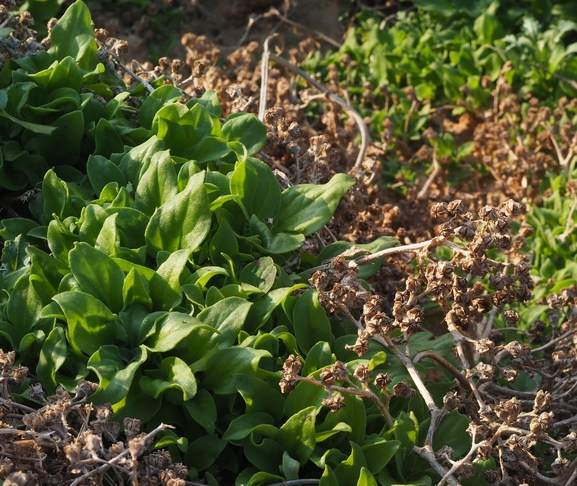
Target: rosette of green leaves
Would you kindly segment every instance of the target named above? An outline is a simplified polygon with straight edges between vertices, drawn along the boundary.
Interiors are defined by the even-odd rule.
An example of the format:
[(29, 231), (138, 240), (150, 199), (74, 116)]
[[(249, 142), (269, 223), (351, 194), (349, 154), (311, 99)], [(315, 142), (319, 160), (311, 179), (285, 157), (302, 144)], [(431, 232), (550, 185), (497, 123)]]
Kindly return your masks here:
[(58, 173), (69, 180), (80, 177), (77, 171), (84, 172), (86, 160), (89, 154), (109, 155), (114, 152), (122, 152), (125, 145), (134, 146), (146, 140), (149, 131), (140, 127), (135, 117), (136, 110), (127, 104), (129, 97), (134, 104), (139, 104), (144, 93), (143, 87), (138, 85), (130, 92), (97, 58), (97, 46), (93, 34), (90, 13), (82, 1), (76, 1), (67, 11), (50, 33), (51, 47), (34, 56), (8, 59), (0, 75), (0, 189), (21, 193), (40, 183), (48, 169), (55, 166)]

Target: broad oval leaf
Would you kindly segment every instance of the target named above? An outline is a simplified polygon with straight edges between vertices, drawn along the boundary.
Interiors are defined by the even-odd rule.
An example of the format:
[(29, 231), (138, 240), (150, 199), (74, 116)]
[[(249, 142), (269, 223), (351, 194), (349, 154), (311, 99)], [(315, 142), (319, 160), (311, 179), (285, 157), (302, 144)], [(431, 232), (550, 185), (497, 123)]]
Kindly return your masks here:
[(231, 193), (238, 196), (237, 200), (249, 220), (253, 214), (260, 219), (269, 218), (273, 218), (278, 214), (281, 203), (281, 192), (276, 178), (267, 164), (253, 157), (249, 157), (246, 161), (237, 165), (232, 175), (230, 182)]
[(147, 246), (147, 250), (150, 255), (155, 256), (157, 252), (162, 250), (172, 252), (185, 248), (193, 250), (200, 246), (210, 230), (212, 216), (209, 207), (208, 197), (204, 185), (204, 172), (192, 175), (185, 189), (161, 206), (152, 216), (147, 226), (145, 234)]
[(131, 387), (135, 374), (140, 366), (146, 361), (148, 355), (145, 347), (141, 346), (134, 351), (134, 356), (130, 362), (126, 364), (120, 353), (119, 348), (111, 345), (103, 346), (94, 353), (88, 361), (87, 368), (95, 372), (99, 378), (99, 389), (91, 396), (91, 400), (97, 403), (107, 403), (116, 404), (126, 397)]
[[(202, 325), (201, 321), (187, 314), (179, 312), (170, 312), (156, 323), (156, 328), (154, 332), (145, 342), (146, 345), (151, 352), (165, 352), (171, 350), (183, 339), (190, 334), (195, 326)], [(202, 326), (208, 330), (212, 329), (208, 326)]]
[(156, 209), (174, 197), (177, 193), (177, 177), (175, 168), (170, 156), (170, 152), (167, 150), (154, 154), (146, 171), (142, 174), (136, 191), (134, 203), (134, 208), (144, 213), (150, 217)]
[(97, 46), (94, 37), (91, 17), (90, 12), (86, 6), (81, 0), (76, 0), (67, 10), (54, 27), (50, 34), (51, 46), (48, 52), (53, 55), (56, 59), (61, 60), (70, 55), (74, 58), (83, 69), (90, 70), (95, 69), (97, 62), (96, 56)]
[(52, 394), (57, 386), (56, 376), (56, 372), (65, 362), (67, 354), (67, 348), (64, 328), (60, 326), (55, 326), (50, 333), (44, 342), (39, 357), (38, 364), (36, 368), (37, 375), (47, 393)]
[(74, 249), (69, 254), (70, 270), (83, 290), (100, 300), (113, 312), (117, 313), (121, 311), (123, 307), (123, 293), (124, 273), (118, 264), (110, 257), (101, 251), (94, 248), (86, 243), (81, 242), (76, 244)]
[(331, 342), (333, 338), (330, 323), (323, 308), (320, 304), (318, 291), (314, 289), (310, 289), (303, 294), (298, 300), (294, 307), (293, 314), (293, 324), (298, 345), (302, 353), (306, 355), (311, 348), (316, 344), (320, 342)]
[(68, 325), (67, 333), (69, 342), (73, 347), (87, 355), (91, 355), (98, 350), (101, 346), (114, 343), (118, 330), (118, 326), (115, 316), (101, 301), (89, 294), (79, 291), (68, 291), (57, 294), (53, 298), (61, 308)]
[(279, 440), (289, 454), (296, 459), (303, 465), (307, 462), (314, 449), (316, 444), (315, 427), (315, 422), (317, 411), (315, 406), (309, 406), (290, 417), (282, 426), (279, 430)]
[(309, 235), (323, 228), (332, 217), (342, 196), (355, 184), (355, 180), (344, 174), (336, 174), (330, 181), (323, 185), (305, 184), (295, 185), (282, 192), (281, 206), (278, 214), (275, 218), (272, 231), (276, 234), (283, 232), (292, 233), (301, 233), (305, 235)]
[(258, 119), (254, 114), (239, 112), (228, 116), (226, 121), (222, 127), (222, 135), (225, 140), (229, 142), (234, 141), (240, 141), (247, 149), (249, 155), (253, 155), (259, 151), (264, 145), (266, 141), (267, 130), (265, 125), (261, 122)]
[(264, 357), (272, 357), (268, 351), (241, 347), (232, 347), (220, 350), (211, 356), (206, 363), (205, 374), (205, 378), (202, 383), (204, 388), (211, 390), (218, 394), (228, 394), (236, 392), (235, 379), (235, 373), (246, 373), (254, 376), (257, 373), (259, 360)]
[(155, 373), (158, 377), (143, 376), (140, 380), (140, 385), (143, 391), (154, 398), (158, 398), (166, 391), (170, 389), (176, 389), (182, 391), (182, 400), (186, 401), (194, 397), (197, 391), (197, 383), (194, 375), (191, 369), (182, 359), (173, 356), (165, 358), (162, 362), (160, 369), (161, 373)]

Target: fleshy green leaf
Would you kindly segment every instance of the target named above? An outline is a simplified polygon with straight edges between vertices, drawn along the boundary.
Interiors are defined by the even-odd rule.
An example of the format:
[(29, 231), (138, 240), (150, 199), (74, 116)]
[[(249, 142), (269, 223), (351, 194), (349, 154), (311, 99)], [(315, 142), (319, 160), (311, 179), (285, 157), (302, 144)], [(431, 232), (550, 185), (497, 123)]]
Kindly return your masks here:
[(155, 89), (145, 100), (138, 112), (137, 118), (139, 123), (149, 130), (152, 126), (152, 122), (157, 112), (166, 104), (176, 102), (182, 95), (182, 91), (171, 84), (165, 84)]
[(126, 185), (126, 180), (122, 172), (117, 165), (101, 155), (90, 155), (87, 162), (87, 167), (86, 167), (89, 179), (95, 194), (99, 195), (107, 184), (111, 182), (117, 182), (120, 187)]
[(301, 233), (305, 235), (309, 235), (319, 230), (326, 225), (333, 215), (341, 198), (355, 183), (354, 179), (342, 173), (334, 176), (328, 183), (321, 185), (303, 184), (290, 187), (282, 192), (281, 207), (278, 214), (274, 220), (273, 233), (277, 234), (283, 232)]
[(361, 469), (367, 467), (366, 459), (361, 448), (357, 443), (350, 441), (352, 451), (348, 458), (337, 466), (334, 471), (335, 475), (338, 479), (340, 484), (351, 484), (349, 485), (357, 484), (357, 482), (361, 473)]
[(12, 323), (23, 336), (35, 327), (34, 326), (38, 323), (43, 305), (42, 301), (36, 289), (32, 284), (33, 278), (39, 278), (32, 275), (23, 274), (16, 282), (8, 300), (6, 307), (6, 312), (8, 320)]
[(316, 406), (310, 406), (300, 411), (289, 418), (282, 426), (279, 430), (279, 440), (291, 456), (297, 459), (302, 466), (307, 462), (315, 447), (316, 443), (315, 428), (316, 410)]
[(335, 474), (332, 470), (328, 465), (325, 465), (325, 467), (322, 475), (320, 481), (319, 486), (339, 486), (339, 482)]
[(50, 333), (44, 342), (42, 346), (36, 371), (38, 377), (47, 393), (52, 394), (57, 386), (56, 376), (56, 372), (65, 362), (67, 354), (67, 348), (64, 328), (56, 326)]
[(179, 389), (182, 393), (182, 400), (186, 401), (194, 397), (197, 391), (197, 385), (195, 377), (191, 369), (182, 359), (173, 356), (164, 359), (160, 365), (161, 372), (150, 373), (152, 377), (144, 376), (140, 379), (140, 385), (143, 391), (154, 398), (158, 398), (166, 391), (170, 389)]
[(237, 200), (249, 220), (253, 214), (259, 219), (270, 218), (274, 218), (278, 213), (281, 203), (281, 192), (276, 178), (269, 167), (263, 162), (255, 158), (249, 157), (246, 161), (237, 165), (233, 173), (230, 181), (231, 193), (238, 196)]
[(262, 257), (244, 267), (239, 276), (241, 282), (248, 284), (259, 289), (264, 293), (266, 293), (271, 289), (274, 284), (277, 273), (277, 270), (274, 261), (271, 257)]
[[(107, 403), (116, 404), (126, 397), (132, 384), (136, 372), (141, 365), (146, 361), (147, 355), (147, 351), (145, 347), (141, 346), (135, 350), (132, 360), (127, 364), (121, 356), (119, 348), (111, 345), (103, 346), (90, 357), (87, 364), (88, 369), (94, 371), (99, 378), (99, 389), (90, 398), (96, 403)], [(149, 407), (154, 403), (148, 396), (148, 401), (145, 400)]]
[(44, 125), (28, 122), (24, 120), (15, 117), (11, 115), (3, 110), (0, 110), (0, 116), (5, 118), (36, 134), (51, 135), (58, 127)]
[(193, 362), (195, 371), (204, 370), (208, 358), (218, 350), (230, 347), (237, 340), (238, 334), (244, 324), (251, 305), (246, 299), (232, 296), (219, 300), (205, 309), (196, 316), (204, 325), (203, 327), (196, 327), (180, 346), (187, 362)]
[(108, 308), (102, 302), (91, 295), (80, 291), (68, 291), (57, 294), (53, 298), (61, 308), (67, 322), (67, 336), (70, 344), (75, 348), (88, 355), (92, 355), (100, 346), (114, 343), (118, 330), (118, 325), (115, 317)]
[(67, 10), (54, 27), (50, 34), (51, 46), (48, 52), (54, 56), (57, 60), (61, 60), (68, 56), (72, 56), (83, 69), (90, 70), (95, 69), (97, 62), (96, 58), (97, 46), (94, 37), (90, 12), (86, 6), (81, 0), (76, 0)]
[(306, 355), (312, 346), (319, 342), (332, 342), (331, 326), (324, 309), (320, 304), (318, 291), (314, 289), (310, 289), (301, 296), (294, 307), (293, 314), (293, 323), (297, 342), (301, 351)]
[(281, 394), (278, 386), (273, 387), (265, 381), (257, 377), (248, 374), (236, 373), (234, 379), (236, 388), (245, 402), (246, 406), (246, 413), (263, 412), (268, 414), (275, 418), (275, 420), (280, 421), (283, 414), (284, 400)]
[(386, 440), (379, 436), (374, 435), (368, 438), (363, 445), (362, 448), (367, 463), (367, 467), (371, 474), (377, 474), (387, 465), (401, 445), (399, 441), (393, 440)]
[(223, 440), (232, 441), (239, 441), (249, 436), (255, 428), (264, 424), (274, 425), (274, 420), (270, 415), (258, 412), (246, 413), (232, 420), (227, 429), (223, 435)]
[(374, 477), (371, 473), (366, 467), (362, 467), (360, 473), (359, 478), (357, 484), (357, 486), (378, 486), (377, 482)]
[(215, 461), (228, 444), (223, 440), (215, 433), (215, 434), (206, 435), (202, 436), (190, 443), (185, 456), (186, 463), (198, 470), (203, 470), (213, 465)]
[[(196, 318), (184, 313), (176, 312), (170, 312), (163, 318), (157, 322), (155, 331), (146, 341), (146, 345), (151, 352), (165, 352), (172, 349), (183, 339), (191, 333), (194, 327), (202, 325), (201, 321)], [(210, 330), (208, 325), (203, 327)]]
[(259, 151), (265, 144), (267, 131), (266, 126), (253, 114), (240, 112), (228, 116), (226, 121), (222, 127), (222, 136), (227, 141), (238, 141), (245, 145), (248, 151), (249, 155), (253, 155)]
[(261, 358), (266, 357), (272, 357), (268, 351), (250, 348), (234, 347), (220, 350), (210, 357), (206, 363), (205, 372), (205, 378), (203, 381), (203, 387), (213, 391), (218, 394), (227, 394), (236, 392), (235, 380), (234, 375), (237, 373), (243, 373), (255, 375), (258, 369), (258, 364)]
[(106, 304), (111, 311), (117, 313), (123, 308), (123, 295), (122, 290), (124, 279), (124, 273), (118, 264), (110, 257), (101, 251), (94, 248), (86, 243), (81, 242), (76, 244), (74, 249), (70, 252), (69, 256), (70, 268), (76, 280), (80, 285), (84, 291), (90, 294)]
[(149, 254), (154, 255), (161, 250), (173, 252), (183, 248), (194, 250), (201, 244), (209, 232), (211, 224), (211, 214), (208, 204), (208, 197), (203, 183), (204, 172), (192, 175), (186, 188), (159, 208), (152, 216), (146, 230), (145, 235)]
[(136, 191), (134, 203), (134, 208), (150, 216), (160, 207), (176, 195), (178, 191), (176, 171), (172, 162), (169, 151), (162, 151), (154, 154), (146, 171), (142, 174)]
[(217, 411), (215, 402), (213, 396), (206, 390), (200, 388), (192, 399), (185, 401), (183, 405), (193, 419), (204, 428), (210, 434), (214, 433), (215, 429), (215, 423), (217, 419)]

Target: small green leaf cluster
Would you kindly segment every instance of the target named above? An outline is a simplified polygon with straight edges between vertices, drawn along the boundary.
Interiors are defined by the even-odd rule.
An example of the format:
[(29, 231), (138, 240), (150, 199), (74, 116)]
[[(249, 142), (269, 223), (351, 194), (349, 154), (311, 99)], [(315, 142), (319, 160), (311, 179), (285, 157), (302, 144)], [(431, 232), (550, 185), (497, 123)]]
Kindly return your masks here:
[(33, 56), (9, 59), (3, 67), (0, 79), (0, 188), (19, 194), (38, 185), (51, 166), (67, 180), (80, 180), (85, 172), (88, 154), (106, 156), (114, 152), (121, 152), (125, 145), (135, 146), (148, 139), (148, 131), (137, 124), (135, 107), (128, 105), (129, 98), (133, 105), (140, 105), (145, 92), (141, 85), (129, 92), (115, 76), (107, 70), (97, 57), (97, 46), (92, 30), (90, 13), (83, 4), (74, 3), (51, 31), (50, 36), (51, 47)]
[[(570, 184), (568, 192), (566, 174), (561, 174), (551, 182), (551, 195), (544, 199), (542, 206), (533, 208), (527, 219), (535, 231), (530, 241), (534, 254), (535, 278), (537, 285), (535, 292), (535, 298), (545, 297), (551, 293), (558, 293), (562, 289), (573, 286), (577, 286), (577, 266), (575, 259), (577, 252), (577, 242), (575, 214), (576, 205), (574, 193)], [(568, 172), (572, 175), (570, 181), (574, 180), (576, 171), (574, 167), (577, 158), (574, 158)]]

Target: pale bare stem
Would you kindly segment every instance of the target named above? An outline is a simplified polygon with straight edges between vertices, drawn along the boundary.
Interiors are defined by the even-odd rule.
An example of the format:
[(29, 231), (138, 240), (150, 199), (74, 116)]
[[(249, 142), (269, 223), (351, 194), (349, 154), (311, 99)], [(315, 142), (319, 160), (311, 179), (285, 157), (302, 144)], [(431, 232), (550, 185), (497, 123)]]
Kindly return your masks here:
[[(572, 150), (570, 149), (567, 157), (563, 157), (562, 151), (555, 137), (552, 133), (549, 132), (550, 139), (555, 149), (558, 160), (560, 165), (563, 169), (567, 169), (567, 165), (572, 155)], [(543, 128), (547, 129), (546, 127)]]
[(368, 398), (372, 400), (376, 404), (384, 418), (388, 426), (391, 428), (394, 426), (394, 422), (387, 405), (384, 404), (380, 399), (370, 388), (368, 384), (363, 384), (363, 387), (368, 394)]
[(437, 144), (435, 144), (432, 157), (433, 161), (433, 169), (427, 180), (417, 195), (417, 199), (421, 200), (427, 197), (427, 192), (430, 186), (439, 174), (441, 173), (442, 169), (438, 161), (437, 156)]
[(115, 54), (111, 53), (113, 57), (115, 62), (118, 66), (132, 77), (137, 81), (142, 84), (149, 93), (153, 93), (154, 89), (148, 82), (140, 77), (133, 71), (123, 64)]
[(472, 444), (471, 448), (465, 457), (453, 463), (450, 470), (445, 474), (436, 486), (443, 486), (447, 482), (449, 477), (457, 472), (460, 467), (467, 462), (469, 462), (471, 458), (476, 451), (479, 447), (486, 444), (488, 442), (483, 441), (475, 445), (475, 433), (476, 429), (473, 427), (472, 440)]
[(428, 447), (433, 448), (433, 439), (435, 433), (446, 413), (445, 407), (436, 411), (431, 414), (431, 421), (429, 427), (427, 431), (427, 435), (425, 441), (425, 446)]
[(0, 25), (0, 29), (4, 28), (7, 25), (16, 17), (12, 14), (9, 14), (6, 18)]
[(388, 336), (383, 337), (379, 335), (372, 336), (373, 339), (389, 348), (401, 361), (407, 370), (425, 402), (430, 412), (433, 413), (439, 410), (432, 397), (422, 380), (413, 362), (398, 349), (392, 341), (390, 337)]
[[(461, 366), (466, 370), (470, 369), (470, 365), (464, 351), (462, 343), (467, 341), (467, 338), (465, 338), (454, 324), (447, 322), (447, 327), (453, 338), (457, 352), (457, 355), (461, 363)], [(475, 383), (471, 377), (468, 378), (469, 387), (475, 396), (478, 403), (479, 407), (483, 407), (484, 403)]]
[(337, 48), (341, 48), (341, 43), (338, 42), (319, 31), (310, 28), (291, 20), (282, 14), (275, 8), (273, 7), (263, 16), (267, 17), (273, 15), (277, 16), (280, 20), (294, 27), (313, 33), (314, 35)]
[(371, 254), (354, 259), (349, 262), (349, 267), (358, 266), (372, 262), (385, 256), (398, 253), (416, 251), (427, 247), (435, 243), (439, 244), (443, 241), (442, 237), (438, 237), (423, 242), (398, 246), (382, 250)]
[(505, 396), (512, 397), (512, 396), (527, 400), (534, 400), (537, 392), (525, 392), (516, 390), (509, 388), (503, 387), (490, 382), (488, 382), (479, 386), (479, 390), (485, 393), (485, 390), (490, 390)]
[[(434, 470), (442, 477), (447, 473), (447, 470), (438, 462), (432, 449), (430, 446), (424, 446), (422, 447), (414, 446), (413, 451), (420, 457), (429, 463)], [(461, 483), (451, 475), (447, 478), (446, 482), (452, 486), (461, 486)]]
[[(440, 237), (436, 237), (436, 240), (441, 244), (449, 248), (454, 251), (459, 252), (465, 255), (470, 255), (470, 251), (468, 249), (464, 248), (445, 238)], [(503, 262), (499, 262), (490, 258), (486, 258), (484, 261), (489, 264), (499, 267), (508, 268), (514, 267), (515, 264)]]
[(438, 354), (431, 351), (424, 351), (419, 353), (414, 357), (413, 362), (417, 363), (418, 362), (425, 358), (428, 358), (434, 361), (438, 364), (442, 366), (454, 376), (465, 389), (471, 390), (470, 385), (465, 376), (447, 360)]
[(563, 427), (571, 424), (577, 422), (577, 416), (574, 416), (567, 419), (559, 421), (554, 423), (552, 427), (553, 429)]
[(494, 304), (491, 311), (491, 312), (488, 318), (481, 337), (484, 338), (488, 338), (493, 328), (492, 326), (498, 310), (496, 306)]
[(557, 478), (550, 478), (539, 473), (535, 468), (531, 468), (528, 464), (523, 461), (519, 461), (520, 466), (526, 471), (533, 476), (541, 481), (546, 484), (557, 485), (566, 484), (568, 483), (559, 483)]
[(345, 109), (350, 116), (355, 120), (359, 129), (361, 136), (361, 146), (355, 163), (353, 168), (357, 169), (361, 168), (369, 141), (369, 131), (360, 114), (351, 106), (338, 96), (332, 92), (320, 83), (313, 79), (298, 67), (282, 58), (272, 54), (270, 54), (270, 59), (298, 74), (302, 77), (309, 83), (324, 93), (330, 98)]
[(577, 329), (571, 329), (563, 334), (554, 339), (553, 339), (541, 347), (532, 349), (531, 352), (534, 353), (542, 351), (546, 349), (552, 345), (564, 339), (577, 332)]
[(573, 471), (571, 471), (571, 475), (568, 479), (566, 483), (566, 486), (570, 486), (574, 484), (574, 483), (577, 478), (577, 469), (573, 469)]
[[(90, 477), (104, 472), (122, 459), (131, 453), (130, 447), (125, 450), (96, 469), (90, 471), (75, 479), (69, 486), (78, 486), (84, 483), (85, 480)], [(168, 428), (175, 428), (172, 426), (167, 424), (161, 423), (159, 426), (142, 438), (145, 443), (149, 443), (156, 435)]]
[(258, 117), (261, 122), (264, 122), (264, 117), (267, 105), (268, 82), (269, 68), (269, 56), (270, 58), (269, 42), (275, 34), (272, 34), (266, 38), (263, 44), (263, 53), (261, 63), (261, 85), (259, 101), (259, 108)]
[(259, 14), (261, 15), (252, 16), (250, 17), (244, 32), (238, 43), (236, 44), (232, 50), (235, 50), (242, 45), (246, 39), (248, 35), (250, 30), (254, 24), (264, 16), (263, 14)]
[[(388, 255), (404, 252), (416, 251), (431, 246), (446, 246), (452, 250), (466, 255), (470, 254), (470, 251), (456, 244), (441, 235), (428, 240), (417, 243), (398, 246), (386, 249), (354, 259), (349, 262), (349, 267), (359, 266), (379, 259)], [(490, 259), (486, 259), (485, 262), (495, 265), (506, 267), (513, 266), (513, 264), (508, 264)], [(309, 270), (310, 271), (319, 270), (327, 268), (329, 264), (325, 264)]]
[(1, 405), (7, 408), (16, 408), (25, 412), (30, 413), (34, 413), (37, 411), (36, 410), (32, 408), (22, 404), (9, 400), (0, 399), (0, 405)]
[(405, 135), (408, 131), (408, 130), (411, 118), (414, 112), (418, 105), (418, 103), (416, 99), (412, 101), (412, 103), (406, 118), (405, 120), (404, 131)]
[(559, 395), (556, 395), (555, 393), (554, 398), (557, 400), (563, 398), (566, 396), (570, 395), (577, 387), (577, 382), (573, 384), (570, 389), (563, 393)]

